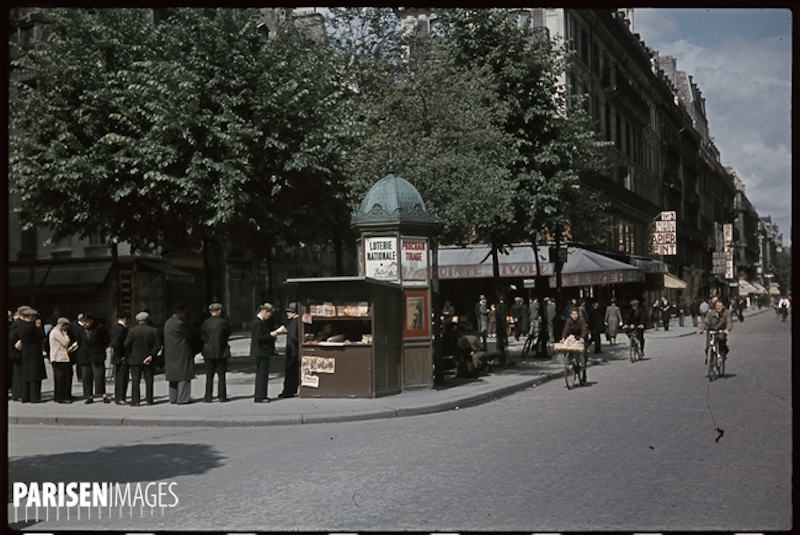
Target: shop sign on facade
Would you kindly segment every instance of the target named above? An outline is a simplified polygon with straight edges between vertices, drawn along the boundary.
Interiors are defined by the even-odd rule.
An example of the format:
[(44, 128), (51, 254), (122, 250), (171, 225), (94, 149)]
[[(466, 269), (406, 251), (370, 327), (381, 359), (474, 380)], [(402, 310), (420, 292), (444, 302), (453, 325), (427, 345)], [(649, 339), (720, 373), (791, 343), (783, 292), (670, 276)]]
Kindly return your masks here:
[(733, 241), (733, 224), (724, 224), (723, 229), (723, 248), (725, 259), (725, 279), (734, 279), (734, 264), (732, 243)]
[(651, 234), (651, 242), (648, 248), (649, 255), (677, 255), (677, 234), (676, 211), (663, 211), (654, 222), (653, 230)]

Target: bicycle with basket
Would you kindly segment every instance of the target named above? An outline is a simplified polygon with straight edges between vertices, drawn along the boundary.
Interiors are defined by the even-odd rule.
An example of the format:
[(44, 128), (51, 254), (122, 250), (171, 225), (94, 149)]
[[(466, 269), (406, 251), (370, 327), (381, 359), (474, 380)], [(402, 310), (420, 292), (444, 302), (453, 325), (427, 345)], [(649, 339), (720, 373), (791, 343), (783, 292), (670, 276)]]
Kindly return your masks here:
[(560, 353), (564, 355), (564, 375), (567, 388), (571, 390), (576, 384), (585, 385), (587, 381), (586, 371), (587, 363), (587, 358), (585, 344), (582, 340), (574, 342), (569, 341), (553, 343), (554, 353)]

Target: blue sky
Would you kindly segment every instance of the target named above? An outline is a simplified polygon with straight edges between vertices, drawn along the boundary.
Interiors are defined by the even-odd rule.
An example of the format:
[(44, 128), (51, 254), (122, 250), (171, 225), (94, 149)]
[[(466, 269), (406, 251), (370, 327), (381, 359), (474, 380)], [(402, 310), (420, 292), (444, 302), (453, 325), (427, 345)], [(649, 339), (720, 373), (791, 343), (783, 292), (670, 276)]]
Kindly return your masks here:
[(705, 98), (709, 130), (721, 155), (721, 164), (732, 167), (745, 184), (747, 197), (761, 216), (770, 215), (783, 234), (783, 245), (790, 245), (792, 204), (791, 195), (791, 128), (792, 12), (786, 9), (635, 8), (633, 18), (633, 31), (661, 55), (669, 55), (677, 58), (677, 68), (692, 76)]

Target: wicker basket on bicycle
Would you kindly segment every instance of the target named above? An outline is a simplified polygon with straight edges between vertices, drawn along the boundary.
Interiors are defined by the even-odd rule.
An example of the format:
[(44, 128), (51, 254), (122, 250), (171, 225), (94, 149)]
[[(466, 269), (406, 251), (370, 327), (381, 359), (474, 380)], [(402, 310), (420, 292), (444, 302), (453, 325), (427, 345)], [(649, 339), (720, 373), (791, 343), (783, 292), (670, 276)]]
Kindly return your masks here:
[(554, 352), (559, 353), (582, 353), (585, 351), (585, 347), (583, 343), (575, 344), (558, 343), (554, 343), (553, 346)]

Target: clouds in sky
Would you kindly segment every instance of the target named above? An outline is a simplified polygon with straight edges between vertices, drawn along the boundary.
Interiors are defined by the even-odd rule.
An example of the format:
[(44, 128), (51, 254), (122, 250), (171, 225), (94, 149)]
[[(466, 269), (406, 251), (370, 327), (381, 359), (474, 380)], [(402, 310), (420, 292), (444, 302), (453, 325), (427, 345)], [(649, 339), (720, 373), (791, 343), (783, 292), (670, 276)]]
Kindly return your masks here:
[(675, 9), (667, 8), (645, 9), (637, 8), (634, 12), (634, 30), (647, 44), (661, 55), (669, 55), (677, 58), (677, 68), (691, 75), (705, 99), (710, 134), (720, 152), (722, 165), (731, 166), (745, 184), (747, 197), (762, 217), (770, 214), (784, 236), (784, 244), (790, 244), (791, 209), (791, 123), (792, 15), (788, 9)]

